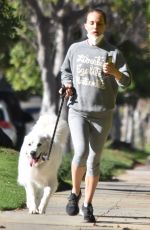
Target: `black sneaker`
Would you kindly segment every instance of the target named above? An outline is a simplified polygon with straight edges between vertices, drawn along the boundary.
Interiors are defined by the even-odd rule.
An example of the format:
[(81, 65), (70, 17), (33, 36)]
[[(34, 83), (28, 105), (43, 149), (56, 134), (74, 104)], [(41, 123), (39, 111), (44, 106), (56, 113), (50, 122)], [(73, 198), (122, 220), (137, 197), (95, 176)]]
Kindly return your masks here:
[(84, 215), (84, 221), (87, 223), (95, 223), (96, 221), (96, 220), (93, 214), (93, 209), (92, 204), (88, 204), (88, 205), (86, 208), (83, 203), (81, 210), (80, 208), (80, 213), (83, 217)]
[(79, 212), (79, 208), (78, 204), (81, 197), (81, 190), (78, 196), (75, 195), (77, 194), (71, 193), (68, 199), (68, 203), (66, 207), (66, 211), (68, 215), (73, 216), (78, 214)]

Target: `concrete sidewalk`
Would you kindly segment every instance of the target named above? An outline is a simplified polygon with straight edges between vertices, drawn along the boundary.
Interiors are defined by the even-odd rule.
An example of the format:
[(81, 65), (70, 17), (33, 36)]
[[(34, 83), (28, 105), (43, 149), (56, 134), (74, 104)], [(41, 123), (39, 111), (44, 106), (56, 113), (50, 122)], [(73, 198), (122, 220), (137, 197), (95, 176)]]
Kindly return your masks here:
[[(94, 212), (97, 221), (95, 225), (91, 224), (83, 223), (83, 219), (80, 215), (72, 217), (68, 216), (65, 212), (65, 209), (67, 198), (71, 191), (57, 192), (50, 200), (46, 215), (29, 215), (27, 210), (0, 212), (0, 229), (13, 230), (58, 230), (97, 230), (95, 229), (102, 230), (149, 230), (150, 228), (150, 169), (149, 165), (144, 167), (139, 167), (134, 170), (130, 170), (126, 172), (127, 173), (119, 177), (120, 182), (100, 182), (96, 190), (93, 203), (94, 208)], [(84, 184), (82, 188), (82, 192), (84, 195)], [(79, 204), (81, 205), (83, 201), (83, 196)]]

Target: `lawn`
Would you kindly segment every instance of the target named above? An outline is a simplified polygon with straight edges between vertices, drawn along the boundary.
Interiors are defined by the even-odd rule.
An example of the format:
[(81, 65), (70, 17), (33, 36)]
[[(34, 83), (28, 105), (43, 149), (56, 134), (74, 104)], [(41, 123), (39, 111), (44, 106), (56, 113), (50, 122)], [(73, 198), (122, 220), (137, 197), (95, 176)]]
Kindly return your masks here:
[[(0, 210), (9, 210), (14, 209), (21, 208), (25, 206), (25, 193), (24, 188), (17, 184), (17, 173), (18, 157), (19, 153), (11, 149), (0, 148)], [(106, 181), (112, 180), (115, 175), (127, 169), (133, 168), (135, 164), (143, 164), (145, 161), (148, 155), (146, 152), (137, 151), (131, 152), (133, 151), (121, 150), (113, 150), (106, 147), (102, 156), (101, 165), (101, 180)], [(70, 167), (72, 155), (70, 154), (65, 154), (62, 164), (59, 171), (59, 180), (63, 184), (59, 187), (64, 189), (68, 184), (63, 181), (71, 181)]]
[(18, 152), (15, 151), (11, 149), (0, 148), (0, 210), (11, 209), (21, 208), (24, 204), (25, 202), (25, 193), (23, 188), (17, 184), (17, 172), (18, 156)]

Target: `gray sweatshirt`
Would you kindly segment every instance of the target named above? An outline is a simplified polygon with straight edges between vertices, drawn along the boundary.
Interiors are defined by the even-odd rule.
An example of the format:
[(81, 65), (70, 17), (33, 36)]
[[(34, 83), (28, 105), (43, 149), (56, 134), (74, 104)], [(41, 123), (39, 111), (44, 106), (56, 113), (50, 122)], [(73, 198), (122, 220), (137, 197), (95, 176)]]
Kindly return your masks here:
[[(113, 109), (115, 105), (118, 88), (118, 86), (126, 88), (130, 84), (131, 80), (131, 76), (128, 68), (123, 56), (119, 50), (104, 40), (102, 40), (100, 46), (90, 46), (87, 40), (81, 42), (75, 43), (71, 45), (68, 51), (62, 66), (61, 69), (61, 76), (62, 84), (71, 83), (76, 91), (75, 95), (68, 100), (68, 106), (74, 110), (81, 113), (86, 116), (98, 117), (102, 113)], [(120, 81), (118, 81), (112, 76), (107, 76), (103, 73), (102, 69), (103, 63), (110, 61), (114, 63), (116, 67), (122, 74)]]

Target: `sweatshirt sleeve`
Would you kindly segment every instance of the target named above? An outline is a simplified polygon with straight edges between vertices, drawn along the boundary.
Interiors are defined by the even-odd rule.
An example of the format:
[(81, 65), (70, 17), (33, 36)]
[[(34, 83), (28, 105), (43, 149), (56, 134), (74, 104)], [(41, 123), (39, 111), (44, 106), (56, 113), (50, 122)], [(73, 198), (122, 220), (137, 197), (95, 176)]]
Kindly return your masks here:
[(122, 76), (120, 80), (116, 80), (119, 86), (125, 88), (129, 86), (131, 82), (131, 73), (128, 67), (126, 62), (125, 61), (124, 57), (120, 51), (118, 50), (117, 49), (116, 62), (116, 66), (118, 69), (122, 74)]
[(63, 63), (61, 67), (61, 81), (63, 85), (64, 83), (64, 85), (68, 83), (72, 84), (73, 80), (73, 78), (71, 68), (71, 61), (70, 63), (71, 55), (71, 47), (70, 47), (67, 53)]

